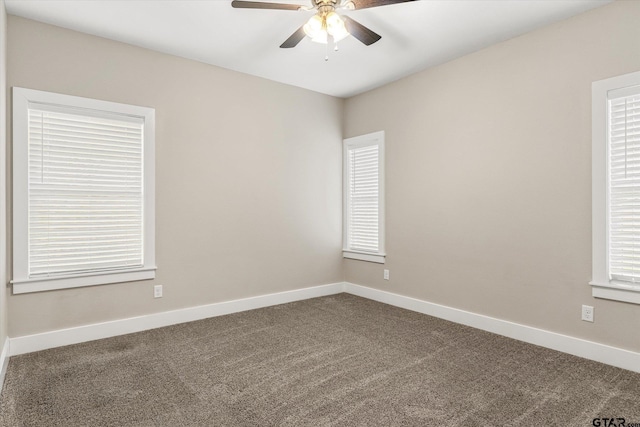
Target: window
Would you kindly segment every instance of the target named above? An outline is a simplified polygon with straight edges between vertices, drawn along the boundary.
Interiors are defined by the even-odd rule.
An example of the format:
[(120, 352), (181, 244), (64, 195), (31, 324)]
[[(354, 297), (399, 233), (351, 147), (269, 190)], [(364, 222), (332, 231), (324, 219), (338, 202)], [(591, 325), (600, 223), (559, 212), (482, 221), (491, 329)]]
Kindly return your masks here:
[(13, 88), (13, 293), (19, 293), (149, 279), (155, 278), (154, 223), (154, 109), (18, 88)]
[(592, 184), (593, 276), (591, 281), (593, 296), (640, 304), (640, 72), (594, 82), (592, 88), (592, 127)]
[(384, 246), (384, 131), (374, 133), (344, 140), (343, 160), (344, 164), (344, 216), (343, 257), (373, 262), (384, 263), (385, 259)]

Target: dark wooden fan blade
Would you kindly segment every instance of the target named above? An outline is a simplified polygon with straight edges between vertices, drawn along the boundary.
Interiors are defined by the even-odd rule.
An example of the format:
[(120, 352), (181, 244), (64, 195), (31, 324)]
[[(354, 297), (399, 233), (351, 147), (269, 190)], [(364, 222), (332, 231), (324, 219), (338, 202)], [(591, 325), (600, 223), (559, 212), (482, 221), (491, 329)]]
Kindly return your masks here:
[(361, 9), (376, 7), (408, 2), (417, 0), (351, 0), (354, 6), (354, 8), (358, 10)]
[(381, 36), (349, 17), (343, 16), (347, 31), (354, 37), (360, 41), (364, 44), (368, 46), (376, 42), (381, 39)]
[(280, 47), (281, 48), (292, 48), (296, 46), (305, 36), (305, 33), (303, 27), (305, 26), (301, 26), (298, 30), (291, 35)]
[(290, 10), (298, 10), (304, 6), (290, 4), (259, 2), (251, 1), (233, 0), (231, 4), (233, 8), (267, 9)]

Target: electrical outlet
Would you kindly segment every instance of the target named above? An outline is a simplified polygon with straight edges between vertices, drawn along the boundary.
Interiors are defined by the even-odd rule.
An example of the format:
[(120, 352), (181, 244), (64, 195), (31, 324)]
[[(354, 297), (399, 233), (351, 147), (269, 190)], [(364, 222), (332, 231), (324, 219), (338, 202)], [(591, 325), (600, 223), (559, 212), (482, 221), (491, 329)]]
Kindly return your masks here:
[(385, 280), (389, 280), (389, 271), (388, 269), (384, 269), (383, 275), (384, 279)]
[(163, 295), (163, 290), (162, 285), (155, 285), (154, 288), (154, 298), (161, 298)]
[(583, 321), (594, 322), (594, 307), (585, 305), (582, 305), (582, 319)]

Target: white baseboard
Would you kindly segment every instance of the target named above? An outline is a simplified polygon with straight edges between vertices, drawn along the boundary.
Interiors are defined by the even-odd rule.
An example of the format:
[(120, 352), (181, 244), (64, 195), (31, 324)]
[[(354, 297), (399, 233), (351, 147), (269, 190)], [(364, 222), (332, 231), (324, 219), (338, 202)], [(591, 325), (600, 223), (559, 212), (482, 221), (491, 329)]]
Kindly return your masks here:
[(25, 336), (11, 338), (9, 347), (11, 356), (63, 346), (121, 335), (213, 317), (260, 308), (344, 292), (344, 282), (331, 284), (311, 287), (236, 300), (199, 306), (154, 314), (99, 323), (41, 333)]
[(344, 282), (330, 284), (194, 307), (148, 315), (88, 325), (7, 339), (0, 355), (0, 380), (4, 374), (9, 355), (17, 355), (57, 347), (137, 332), (202, 319), (344, 292), (394, 306), (429, 315), (533, 344), (640, 373), (640, 353), (630, 351), (491, 317), (355, 284)]
[(0, 354), (0, 393), (3, 388), (5, 375), (6, 373), (9, 360), (10, 350), (10, 340), (7, 336), (3, 345), (2, 350)]
[(429, 315), (533, 344), (544, 347), (640, 373), (640, 353), (630, 351), (549, 331), (441, 305), (376, 289), (350, 283), (345, 283), (344, 288), (345, 292), (362, 297), (402, 308)]

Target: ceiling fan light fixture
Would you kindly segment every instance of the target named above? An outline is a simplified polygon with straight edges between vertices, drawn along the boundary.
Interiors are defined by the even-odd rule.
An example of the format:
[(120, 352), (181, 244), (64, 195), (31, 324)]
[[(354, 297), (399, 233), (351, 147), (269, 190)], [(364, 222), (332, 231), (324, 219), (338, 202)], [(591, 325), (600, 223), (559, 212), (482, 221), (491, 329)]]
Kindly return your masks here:
[(327, 44), (328, 42), (328, 37), (330, 34), (336, 43), (350, 35), (346, 28), (344, 21), (338, 14), (333, 11), (325, 15), (318, 14), (311, 17), (303, 27), (304, 32), (313, 42)]

